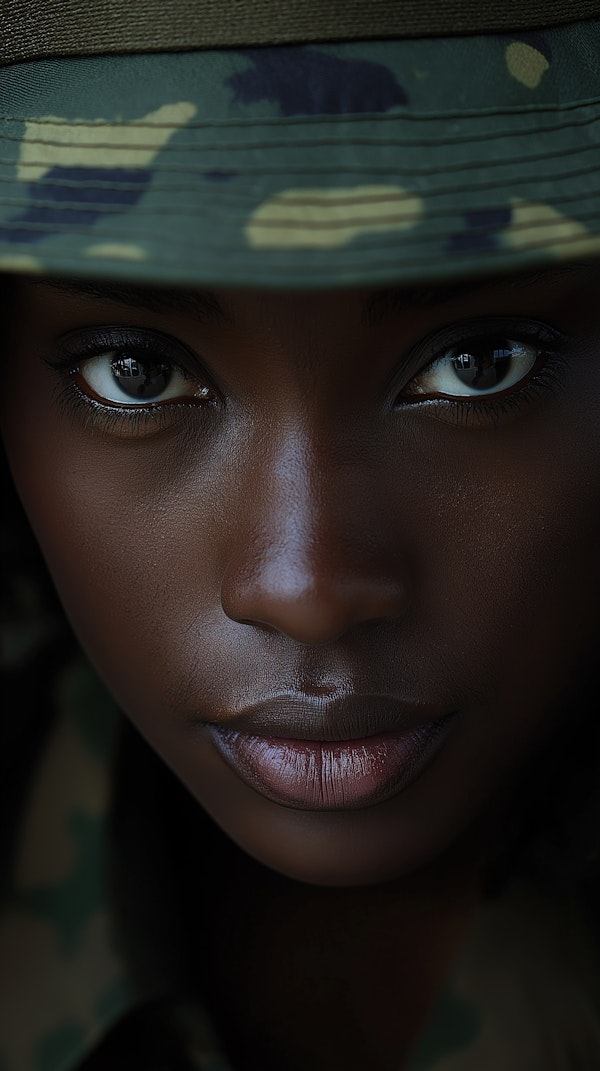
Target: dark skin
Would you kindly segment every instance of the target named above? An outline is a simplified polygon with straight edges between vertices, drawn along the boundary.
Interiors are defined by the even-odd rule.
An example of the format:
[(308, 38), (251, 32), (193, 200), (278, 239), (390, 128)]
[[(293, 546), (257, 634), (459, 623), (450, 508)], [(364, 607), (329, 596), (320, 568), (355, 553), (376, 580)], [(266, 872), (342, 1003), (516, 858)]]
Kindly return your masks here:
[[(564, 728), (575, 685), (585, 672), (598, 637), (600, 426), (600, 335), (597, 262), (551, 274), (398, 294), (392, 310), (370, 290), (311, 293), (218, 291), (223, 316), (185, 306), (171, 294), (159, 310), (155, 295), (83, 293), (43, 281), (14, 279), (13, 324), (2, 402), (2, 429), (14, 478), (69, 617), (85, 649), (127, 714), (222, 829), (249, 855), (285, 877), (275, 888), (252, 864), (214, 898), (224, 924), (214, 926), (215, 1005), (222, 1000), (254, 1053), (269, 1042), (264, 1067), (319, 1070), (324, 1067), (364, 1068), (367, 1040), (374, 1069), (395, 1069), (412, 1042), (478, 899), (483, 865), (521, 783), (548, 737)], [(291, 688), (311, 694), (393, 694), (436, 715), (459, 712), (441, 749), (409, 786), (372, 806), (311, 809), (282, 806), (247, 783), (216, 751), (203, 725), (225, 723), (248, 705)], [(105, 396), (107, 357), (131, 337), (162, 349), (162, 360), (186, 368), (171, 397), (133, 408)], [(516, 383), (482, 397), (449, 396), (457, 381), (426, 378), (440, 353), (489, 352), (502, 339), (521, 344)], [(73, 373), (57, 369), (57, 356), (67, 335)], [(84, 355), (81, 340), (99, 327), (104, 341)], [(226, 969), (235, 949), (237, 989)], [(277, 969), (282, 946), (293, 971)]]

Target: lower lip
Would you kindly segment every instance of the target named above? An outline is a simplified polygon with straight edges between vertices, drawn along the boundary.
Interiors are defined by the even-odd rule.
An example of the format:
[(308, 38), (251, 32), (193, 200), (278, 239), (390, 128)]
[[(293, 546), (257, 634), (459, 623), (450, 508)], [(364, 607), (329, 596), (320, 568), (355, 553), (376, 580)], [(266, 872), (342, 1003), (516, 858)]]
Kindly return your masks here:
[(442, 747), (455, 720), (455, 715), (451, 714), (410, 731), (387, 733), (353, 740), (332, 742), (275, 738), (251, 735), (213, 725), (207, 727), (219, 753), (242, 779), (253, 788), (274, 802), (293, 808), (309, 810), (351, 810), (375, 805), (397, 794), (417, 779)]

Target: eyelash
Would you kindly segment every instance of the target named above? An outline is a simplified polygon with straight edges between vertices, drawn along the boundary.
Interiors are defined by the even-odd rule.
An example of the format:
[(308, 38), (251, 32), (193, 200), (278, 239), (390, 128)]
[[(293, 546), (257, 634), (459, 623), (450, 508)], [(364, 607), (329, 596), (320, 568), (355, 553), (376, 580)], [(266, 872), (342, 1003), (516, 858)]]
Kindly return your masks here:
[(530, 345), (539, 350), (539, 356), (544, 355), (544, 362), (537, 372), (525, 379), (522, 386), (516, 385), (505, 393), (490, 394), (478, 398), (474, 396), (457, 399), (442, 397), (424, 399), (416, 402), (403, 400), (401, 392), (397, 398), (395, 409), (416, 405), (424, 407), (440, 420), (449, 421), (462, 428), (487, 423), (496, 427), (505, 414), (519, 411), (526, 405), (554, 391), (560, 390), (564, 384), (564, 377), (569, 361), (566, 336), (548, 325), (532, 321), (518, 321), (505, 319), (463, 324), (453, 332), (443, 331), (427, 341), (427, 352), (432, 356), (427, 363), (421, 365), (414, 375), (423, 375), (445, 351), (459, 344), (467, 346), (496, 337), (501, 337)]
[[(396, 396), (395, 410), (419, 405), (435, 417), (462, 427), (487, 423), (496, 426), (507, 412), (512, 412), (563, 386), (568, 357), (565, 337), (554, 328), (532, 321), (511, 321), (505, 319), (457, 325), (454, 331), (446, 329), (426, 341), (428, 363), (420, 363), (412, 378), (423, 374), (447, 350), (458, 344), (468, 346), (494, 336), (508, 338), (534, 346), (545, 356), (544, 362), (537, 372), (509, 392), (461, 399), (441, 397), (407, 401), (401, 394)], [(85, 392), (74, 379), (85, 361), (118, 349), (133, 357), (158, 357), (191, 380), (210, 379), (199, 370), (194, 377), (173, 352), (175, 347), (155, 333), (146, 335), (141, 330), (132, 335), (120, 329), (114, 333), (105, 328), (87, 336), (64, 340), (58, 353), (43, 361), (63, 378), (60, 402), (66, 409), (84, 413), (86, 430), (94, 431), (97, 426), (108, 432), (126, 429), (132, 438), (150, 428), (160, 430), (171, 425), (174, 412), (182, 409), (215, 408), (215, 399), (163, 402), (142, 406), (111, 405), (102, 403)], [(411, 362), (415, 364), (425, 356), (424, 347), (418, 347)]]
[(175, 411), (214, 407), (215, 401), (211, 399), (200, 401), (190, 396), (189, 401), (173, 401), (134, 406), (105, 404), (88, 395), (74, 379), (86, 361), (117, 349), (134, 358), (158, 357), (191, 381), (204, 379), (210, 384), (209, 378), (199, 369), (194, 376), (173, 352), (175, 346), (169, 344), (156, 333), (146, 336), (140, 331), (133, 336), (120, 329), (113, 334), (108, 328), (97, 331), (87, 337), (78, 336), (75, 340), (64, 340), (60, 350), (55, 355), (44, 357), (44, 363), (63, 377), (58, 401), (65, 411), (83, 413), (85, 418), (85, 429), (92, 432), (98, 427), (108, 432), (126, 430), (131, 437), (142, 433), (151, 426), (155, 431), (170, 426)]

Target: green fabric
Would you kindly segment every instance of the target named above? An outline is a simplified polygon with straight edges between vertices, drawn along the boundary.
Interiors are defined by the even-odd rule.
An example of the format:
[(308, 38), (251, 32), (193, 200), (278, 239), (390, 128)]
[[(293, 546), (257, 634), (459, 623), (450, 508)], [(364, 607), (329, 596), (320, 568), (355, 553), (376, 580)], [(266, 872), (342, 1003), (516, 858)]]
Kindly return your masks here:
[(352, 40), (395, 37), (426, 37), (526, 29), (578, 21), (600, 15), (599, 0), (530, 0), (526, 5), (519, 0), (482, 4), (475, 0), (375, 0), (251, 0), (145, 0), (142, 8), (138, 0), (100, 0), (84, 5), (78, 0), (3, 0), (2, 18), (3, 34), (0, 38), (0, 64), (63, 55), (167, 51), (335, 40)]
[(48, 696), (48, 713), (55, 702), (58, 715), (36, 769), (19, 832), (19, 842), (8, 900), (0, 917), (0, 991), (1, 995), (0, 1066), (9, 1071), (66, 1071), (73, 1068), (79, 1056), (96, 1042), (107, 1024), (126, 1009), (133, 996), (126, 971), (115, 949), (107, 903), (107, 846), (106, 825), (111, 793), (111, 763), (119, 714), (89, 669), (77, 658), (58, 675), (53, 696)]
[(462, 38), (359, 42), (50, 60), (0, 69), (0, 270), (132, 280), (157, 284), (292, 288), (380, 285), (525, 269), (600, 254), (600, 85), (599, 80), (600, 20), (551, 29)]

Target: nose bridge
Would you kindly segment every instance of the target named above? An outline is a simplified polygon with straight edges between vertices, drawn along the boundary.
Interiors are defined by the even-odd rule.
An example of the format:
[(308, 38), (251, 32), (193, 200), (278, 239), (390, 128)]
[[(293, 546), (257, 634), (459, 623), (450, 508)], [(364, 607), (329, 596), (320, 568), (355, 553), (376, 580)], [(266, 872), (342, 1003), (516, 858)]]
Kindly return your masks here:
[(336, 506), (329, 495), (332, 468), (327, 450), (321, 452), (319, 472), (315, 463), (315, 446), (300, 428), (287, 434), (272, 460), (266, 459), (263, 476), (264, 482), (256, 523), (255, 566), (264, 588), (294, 598), (313, 597), (324, 574), (331, 575), (332, 557), (340, 548), (332, 545), (332, 536), (335, 545), (343, 534), (334, 530), (331, 519)]
[(404, 584), (375, 534), (376, 519), (365, 496), (364, 480), (356, 480), (356, 471), (341, 459), (331, 440), (311, 434), (307, 426), (288, 428), (266, 449), (253, 473), (253, 488), (244, 532), (239, 530), (222, 583), (222, 606), (229, 618), (282, 633), (304, 643), (329, 643), (359, 622), (398, 614), (404, 603)]

